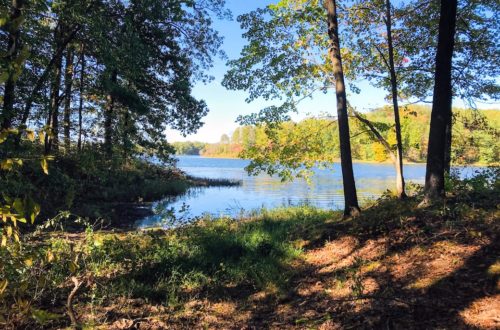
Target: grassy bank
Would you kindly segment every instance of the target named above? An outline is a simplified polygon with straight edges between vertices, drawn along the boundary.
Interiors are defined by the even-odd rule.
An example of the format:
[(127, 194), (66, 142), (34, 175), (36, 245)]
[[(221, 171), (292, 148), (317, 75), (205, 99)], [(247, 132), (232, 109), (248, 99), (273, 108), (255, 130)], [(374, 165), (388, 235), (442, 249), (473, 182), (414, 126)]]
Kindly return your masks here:
[[(26, 161), (22, 166), (7, 172), (0, 172), (2, 184), (2, 192), (9, 196), (28, 196), (42, 206), (37, 222), (42, 223), (64, 212), (64, 218), (85, 218), (92, 222), (101, 221), (104, 226), (127, 227), (138, 218), (148, 215), (152, 211), (147, 207), (150, 202), (158, 201), (166, 196), (176, 196), (184, 193), (192, 186), (223, 186), (240, 184), (229, 180), (218, 180), (190, 177), (175, 167), (175, 163), (155, 164), (140, 158), (129, 158), (126, 162), (122, 159), (109, 159), (101, 152), (88, 148), (79, 153), (60, 154), (48, 163), (48, 175), (42, 172), (39, 161)], [(23, 159), (29, 159), (40, 150), (28, 150), (17, 156)]]
[(12, 246), (1, 251), (3, 280), (7, 280), (0, 309), (6, 327), (58, 328), (70, 325), (69, 311), (73, 311), (78, 324), (103, 329), (154, 328), (240, 328), (248, 326), (258, 328), (449, 328), (494, 327), (499, 310), (500, 261), (498, 257), (500, 226), (498, 174), (491, 174), (466, 181), (450, 180), (454, 192), (447, 201), (425, 209), (418, 209), (418, 196), (402, 202), (388, 198), (378, 201), (358, 218), (343, 220), (341, 214), (304, 207), (265, 210), (244, 221), (206, 218), (187, 226), (173, 230), (153, 230), (125, 233), (112, 233), (88, 228), (85, 234), (69, 234), (61, 232), (33, 233), (21, 247)]

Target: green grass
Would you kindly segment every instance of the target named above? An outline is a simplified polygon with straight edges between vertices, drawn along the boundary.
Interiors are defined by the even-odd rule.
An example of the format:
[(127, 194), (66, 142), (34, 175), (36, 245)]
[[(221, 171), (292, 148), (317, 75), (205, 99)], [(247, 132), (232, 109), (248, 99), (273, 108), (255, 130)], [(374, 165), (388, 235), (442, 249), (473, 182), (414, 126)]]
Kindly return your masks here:
[(124, 237), (114, 234), (97, 235), (95, 239), (99, 242), (91, 257), (99, 273), (105, 273), (112, 269), (121, 269), (122, 274), (115, 279), (106, 294), (126, 295), (150, 299), (158, 303), (173, 303), (192, 296), (202, 291), (223, 292), (229, 288), (248, 286), (261, 289), (271, 288), (280, 290), (285, 287), (291, 276), (290, 263), (301, 255), (302, 250), (296, 241), (308, 234), (315, 234), (331, 218), (340, 218), (339, 214), (307, 207), (299, 207), (266, 211), (250, 221), (237, 222), (228, 218), (216, 219), (207, 218), (183, 228), (168, 231), (152, 230), (130, 234)]
[[(92, 278), (91, 293), (87, 290), (78, 298), (87, 301), (111, 302), (117, 297), (131, 297), (162, 305), (175, 306), (200, 295), (223, 296), (244, 290), (270, 290), (275, 293), (285, 290), (294, 273), (293, 262), (299, 259), (302, 252), (301, 243), (304, 237), (320, 235), (324, 226), (332, 219), (341, 219), (340, 213), (305, 207), (298, 207), (263, 211), (251, 220), (237, 221), (226, 218), (216, 219), (206, 218), (190, 225), (172, 230), (149, 230), (140, 232), (118, 233), (94, 232), (89, 228), (85, 234), (69, 237), (64, 234), (52, 233), (47, 237), (38, 236), (23, 245), (22, 253), (14, 246), (0, 250), (0, 259), (9, 261), (2, 264), (2, 277), (8, 280), (9, 286), (4, 296), (5, 302), (15, 299), (26, 299), (33, 306), (40, 306), (53, 312), (61, 311), (60, 302), (65, 300), (71, 287), (67, 280), (73, 276), (85, 280)], [(0, 311), (17, 312), (0, 303)], [(17, 290), (15, 284), (27, 283), (24, 291)]]
[[(412, 198), (402, 201), (389, 197), (380, 200), (358, 218), (342, 220), (342, 213), (316, 209), (308, 206), (263, 210), (239, 221), (228, 218), (203, 218), (192, 224), (168, 230), (156, 229), (121, 233), (94, 231), (89, 227), (85, 233), (73, 234), (62, 232), (34, 233), (26, 237), (21, 246), (13, 244), (0, 250), (0, 284), (7, 282), (6, 290), (0, 294), (0, 314), (20, 326), (33, 321), (28, 317), (32, 309), (24, 310), (12, 301), (28, 302), (30, 308), (41, 309), (61, 315), (62, 322), (66, 322), (64, 304), (72, 287), (71, 278), (76, 277), (85, 283), (77, 298), (80, 309), (108, 306), (123, 297), (140, 299), (155, 305), (178, 307), (193, 299), (206, 297), (213, 301), (229, 297), (245, 299), (252, 293), (263, 291), (276, 299), (290, 290), (290, 284), (299, 276), (308, 276), (302, 261), (303, 252), (321, 246), (326, 242), (341, 236), (353, 236), (362, 241), (383, 238), (392, 239), (392, 248), (405, 250), (433, 238), (436, 233), (455, 231), (461, 235), (458, 239), (465, 239), (498, 231), (498, 175), (494, 172), (465, 181), (450, 182), (452, 193), (446, 203), (438, 203), (426, 209), (417, 208), (419, 198)], [(354, 266), (331, 275), (339, 280), (356, 276), (359, 269), (379, 266), (361, 262)], [(497, 276), (496, 264), (488, 269), (490, 276)], [(64, 326), (68, 323), (54, 323), (54, 327)]]

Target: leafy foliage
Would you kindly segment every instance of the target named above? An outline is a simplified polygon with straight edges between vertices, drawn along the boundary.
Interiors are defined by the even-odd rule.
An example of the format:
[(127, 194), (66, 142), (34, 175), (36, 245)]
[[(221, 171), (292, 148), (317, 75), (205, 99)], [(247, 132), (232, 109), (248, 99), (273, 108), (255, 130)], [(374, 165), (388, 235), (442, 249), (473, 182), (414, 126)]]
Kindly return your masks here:
[[(244, 126), (234, 130), (230, 143), (219, 143), (206, 146), (201, 154), (213, 157), (239, 157), (253, 160), (248, 169), (251, 174), (262, 172), (279, 175), (284, 179), (290, 179), (298, 175), (307, 176), (307, 169), (317, 165), (326, 166), (339, 158), (339, 148), (336, 136), (337, 124), (334, 118), (310, 118), (297, 123), (286, 122), (274, 127), (264, 126)], [(455, 126), (452, 137), (456, 143), (453, 147), (453, 160), (455, 164), (469, 164), (478, 163), (495, 165), (499, 163), (500, 157), (496, 141), (500, 127), (498, 110), (482, 110), (476, 111), (455, 109)], [(403, 106), (402, 119), (402, 134), (405, 159), (415, 162), (425, 162), (430, 116), (430, 110), (427, 106)], [(372, 161), (383, 162), (388, 160), (388, 156), (384, 148), (362, 122), (354, 119), (351, 123), (352, 134), (351, 138), (353, 158), (360, 161)], [(393, 148), (396, 143), (392, 117), (393, 113), (389, 106), (366, 113), (365, 115)]]
[[(496, 17), (499, 12), (498, 1), (458, 1), (458, 15), (456, 32), (452, 75), (454, 96), (464, 100), (475, 107), (475, 101), (483, 101), (498, 100), (499, 94), (499, 88), (497, 79), (499, 72), (499, 50), (496, 44), (496, 37), (499, 33), (500, 27)], [(401, 76), (403, 94), (409, 97), (414, 96), (422, 100), (427, 98), (432, 91), (437, 39), (437, 29), (439, 18), (439, 1), (410, 1), (398, 9), (397, 15), (401, 23), (398, 33), (397, 46), (409, 60), (406, 64)]]

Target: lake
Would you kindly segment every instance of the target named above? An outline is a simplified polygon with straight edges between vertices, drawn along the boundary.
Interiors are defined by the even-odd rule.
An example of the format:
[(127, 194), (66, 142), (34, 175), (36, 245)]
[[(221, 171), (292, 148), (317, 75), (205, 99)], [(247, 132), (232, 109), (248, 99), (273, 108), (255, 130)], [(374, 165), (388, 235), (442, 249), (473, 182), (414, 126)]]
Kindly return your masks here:
[[(249, 164), (249, 160), (235, 159), (205, 158), (197, 156), (178, 156), (178, 167), (190, 175), (205, 178), (222, 178), (242, 181), (240, 186), (224, 187), (191, 188), (185, 195), (167, 198), (154, 204), (154, 209), (161, 214), (145, 218), (138, 222), (139, 228), (158, 226), (173, 213), (183, 223), (193, 218), (205, 215), (239, 217), (259, 209), (308, 204), (316, 207), (328, 209), (344, 209), (340, 164), (335, 163), (332, 169), (316, 169), (309, 183), (302, 179), (297, 179), (292, 182), (282, 183), (279, 178), (263, 174), (256, 176), (248, 176), (244, 168)], [(393, 164), (354, 163), (354, 170), (359, 199), (361, 204), (368, 199), (378, 198), (387, 189), (394, 189), (395, 181), (395, 172)], [(405, 180), (416, 183), (423, 183), (425, 176), (425, 164), (409, 164), (404, 166)], [(462, 176), (472, 174), (475, 168), (461, 168)]]

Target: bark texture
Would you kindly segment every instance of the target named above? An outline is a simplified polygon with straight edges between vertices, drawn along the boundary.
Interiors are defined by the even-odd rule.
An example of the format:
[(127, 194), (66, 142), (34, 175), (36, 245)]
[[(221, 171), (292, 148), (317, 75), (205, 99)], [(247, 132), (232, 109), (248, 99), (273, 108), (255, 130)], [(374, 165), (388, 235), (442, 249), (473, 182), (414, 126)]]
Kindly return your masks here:
[(86, 66), (85, 57), (85, 50), (83, 44), (81, 48), (80, 61), (80, 77), (79, 96), (78, 119), (78, 139), (77, 146), (79, 152), (82, 148), (83, 120), (83, 105), (85, 82), (84, 78), (85, 76), (85, 64)]
[(16, 114), (14, 108), (16, 83), (15, 78), (17, 69), (12, 66), (15, 61), (22, 47), (21, 43), (20, 32), (18, 21), (22, 16), (22, 8), (24, 4), (24, 0), (12, 0), (11, 11), (9, 18), (9, 20), (12, 26), (8, 26), (8, 48), (5, 57), (6, 62), (10, 64), (12, 67), (7, 68), (9, 73), (6, 81), (5, 82), (2, 113), (0, 118), (1, 120), (1, 129), (7, 129), (12, 126), (12, 122)]
[(111, 74), (110, 81), (110, 85), (108, 94), (107, 99), (107, 103), (106, 108), (104, 114), (104, 149), (107, 155), (111, 157), (113, 152), (112, 149), (112, 139), (113, 135), (112, 128), (114, 113), (114, 109), (115, 99), (113, 95), (113, 89), (116, 84), (117, 80), (117, 71), (113, 70)]
[(403, 152), (400, 117), (398, 101), (398, 85), (394, 59), (394, 52), (392, 36), (392, 23), (391, 4), (390, 0), (386, 0), (386, 22), (389, 57), (389, 65), (393, 106), (395, 121), (395, 126), (397, 145), (395, 170), (396, 168), (396, 190), (398, 198), (406, 198), (404, 177), (403, 170)]
[(441, 2), (438, 43), (436, 59), (435, 81), (429, 138), (426, 172), (425, 189), (425, 197), (424, 204), (428, 204), (435, 199), (443, 198), (445, 195), (444, 182), (444, 177), (446, 166), (447, 132), (447, 126), (451, 129), (452, 103), (452, 62), (456, 24), (457, 0), (442, 0)]
[(335, 0), (325, 0), (324, 5), (327, 12), (328, 22), (328, 32), (331, 44), (330, 55), (333, 66), (333, 71), (335, 79), (336, 88), (337, 110), (339, 133), (342, 173), (345, 205), (344, 216), (354, 216), (359, 215), (360, 211), (358, 202), (353, 170), (348, 117), (345, 84), (341, 58), (340, 45), (338, 26), (337, 9)]
[(71, 136), (71, 112), (72, 90), (73, 82), (74, 66), (73, 62), (74, 60), (74, 56), (72, 48), (68, 48), (66, 56), (65, 78), (64, 105), (64, 118), (63, 122), (64, 130), (64, 143), (65, 151), (69, 153), (70, 146)]

